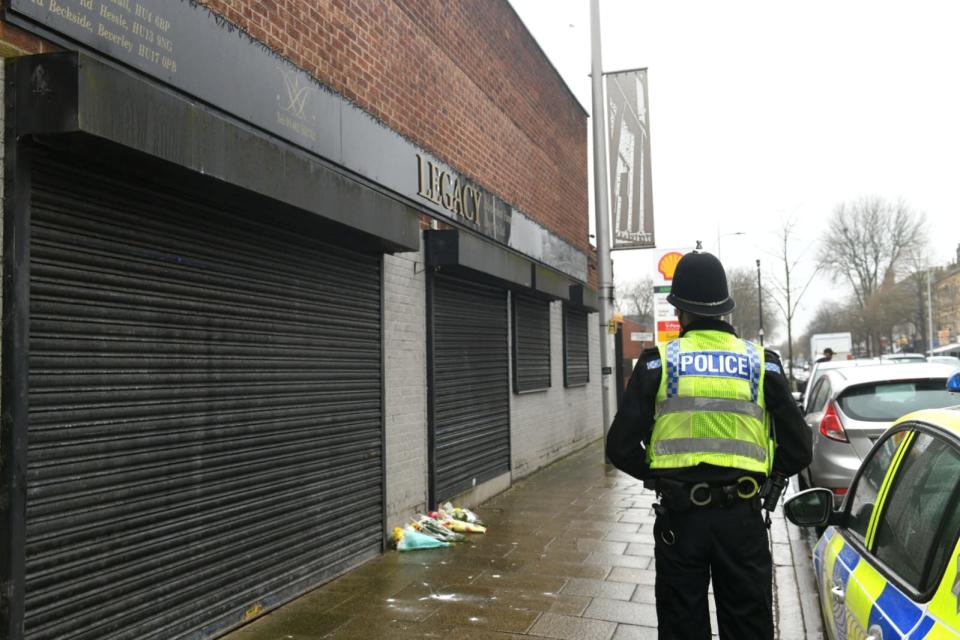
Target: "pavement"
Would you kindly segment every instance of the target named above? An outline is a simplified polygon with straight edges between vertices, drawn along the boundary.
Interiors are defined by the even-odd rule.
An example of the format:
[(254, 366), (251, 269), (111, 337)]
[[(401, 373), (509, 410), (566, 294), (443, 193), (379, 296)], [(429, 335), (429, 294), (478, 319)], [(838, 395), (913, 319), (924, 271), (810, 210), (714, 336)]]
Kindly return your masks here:
[[(657, 639), (653, 550), (654, 495), (638, 481), (604, 464), (601, 440), (525, 478), (476, 509), (489, 531), (451, 548), (405, 552), (390, 551), (339, 578), (225, 636), (224, 640), (278, 640), (443, 638), (449, 640), (612, 640)], [(779, 508), (773, 515), (771, 545), (775, 566), (774, 591), (777, 638), (781, 640), (820, 640), (823, 636), (807, 535), (785, 521)]]

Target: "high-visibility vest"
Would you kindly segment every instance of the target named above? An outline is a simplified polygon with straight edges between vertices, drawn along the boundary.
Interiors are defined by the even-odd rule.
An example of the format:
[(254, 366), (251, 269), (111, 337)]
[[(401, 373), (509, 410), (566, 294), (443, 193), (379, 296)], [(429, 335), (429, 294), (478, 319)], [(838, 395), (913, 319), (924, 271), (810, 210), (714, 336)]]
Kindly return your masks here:
[(646, 452), (651, 469), (685, 468), (704, 463), (766, 474), (771, 470), (775, 443), (770, 434), (770, 419), (765, 407), (763, 388), (765, 366), (764, 349), (724, 331), (706, 330), (691, 332), (660, 347), (661, 380), (657, 395), (655, 421), (650, 446)]

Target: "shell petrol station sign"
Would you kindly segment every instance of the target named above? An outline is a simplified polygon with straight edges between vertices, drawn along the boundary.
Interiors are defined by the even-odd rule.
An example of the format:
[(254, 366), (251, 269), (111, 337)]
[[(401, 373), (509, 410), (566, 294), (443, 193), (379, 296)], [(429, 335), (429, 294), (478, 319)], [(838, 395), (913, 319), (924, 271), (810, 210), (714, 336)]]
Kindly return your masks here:
[(670, 292), (676, 267), (681, 257), (693, 249), (669, 249), (654, 253), (654, 289), (653, 294), (655, 327), (657, 344), (665, 343), (678, 337), (680, 332), (680, 325), (673, 306), (667, 302), (667, 296)]

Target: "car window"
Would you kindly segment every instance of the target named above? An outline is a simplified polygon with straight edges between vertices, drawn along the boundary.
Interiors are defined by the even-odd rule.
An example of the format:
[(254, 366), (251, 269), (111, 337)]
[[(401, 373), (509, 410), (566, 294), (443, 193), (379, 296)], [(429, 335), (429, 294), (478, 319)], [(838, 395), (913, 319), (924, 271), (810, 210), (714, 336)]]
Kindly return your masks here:
[(830, 389), (829, 380), (826, 378), (822, 378), (814, 391), (807, 413), (812, 413), (822, 411), (830, 394)]
[(884, 381), (854, 386), (843, 391), (838, 398), (838, 403), (843, 413), (855, 420), (864, 421), (890, 422), (908, 413), (922, 409), (947, 407), (956, 404), (956, 398), (946, 390), (946, 379), (930, 379), (926, 380), (914, 380)]
[(862, 541), (866, 539), (868, 525), (883, 481), (904, 432), (900, 432), (885, 438), (878, 447), (874, 449), (864, 464), (862, 473), (851, 488), (848, 498), (850, 509), (850, 516), (847, 529)]
[(821, 380), (822, 376), (822, 369), (815, 365), (811, 372), (808, 382), (808, 388), (810, 392), (807, 398), (808, 401), (812, 401), (813, 397), (813, 391), (815, 390), (817, 383)]
[(956, 520), (957, 505), (952, 499), (960, 482), (960, 454), (948, 442), (925, 433), (919, 433), (904, 457), (890, 488), (877, 524), (873, 553), (908, 584), (921, 593), (929, 591), (943, 566), (938, 566), (937, 575), (931, 575), (930, 568), (938, 557), (942, 560), (942, 551), (939, 547), (949, 545), (952, 550), (956, 540), (956, 528), (941, 535), (941, 527)]

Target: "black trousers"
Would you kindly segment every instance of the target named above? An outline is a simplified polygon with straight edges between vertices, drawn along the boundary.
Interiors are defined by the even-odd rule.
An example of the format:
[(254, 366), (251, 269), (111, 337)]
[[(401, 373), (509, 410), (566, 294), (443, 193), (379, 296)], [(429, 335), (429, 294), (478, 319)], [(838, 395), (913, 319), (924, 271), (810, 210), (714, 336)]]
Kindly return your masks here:
[[(695, 507), (683, 512), (670, 511), (657, 517), (655, 525), (656, 603), (659, 625), (659, 640), (711, 640), (711, 627), (708, 606), (708, 587), (712, 576), (720, 640), (772, 640), (774, 636), (772, 613), (772, 563), (766, 529), (761, 512), (748, 502), (740, 501), (729, 507)], [(673, 544), (665, 543), (667, 525), (676, 538)]]

